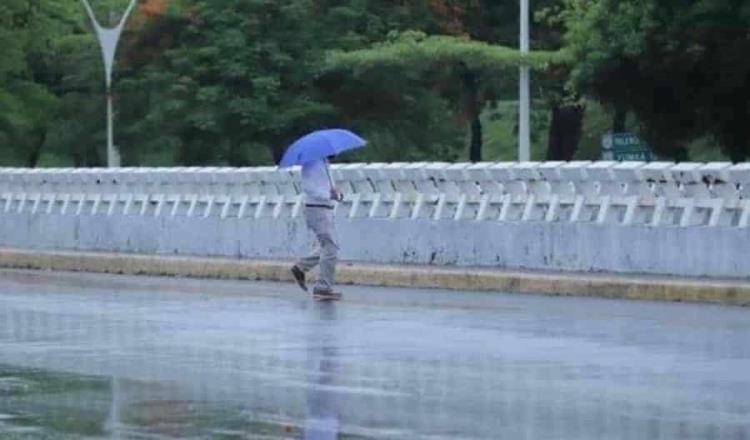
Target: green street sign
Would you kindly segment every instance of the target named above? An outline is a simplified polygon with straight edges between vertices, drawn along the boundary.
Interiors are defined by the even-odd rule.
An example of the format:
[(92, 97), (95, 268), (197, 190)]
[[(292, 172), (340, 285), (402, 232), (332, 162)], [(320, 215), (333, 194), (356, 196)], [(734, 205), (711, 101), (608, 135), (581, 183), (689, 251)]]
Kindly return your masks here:
[(627, 161), (653, 161), (655, 157), (646, 143), (642, 141), (638, 136), (632, 133), (612, 133), (602, 136), (602, 160)]

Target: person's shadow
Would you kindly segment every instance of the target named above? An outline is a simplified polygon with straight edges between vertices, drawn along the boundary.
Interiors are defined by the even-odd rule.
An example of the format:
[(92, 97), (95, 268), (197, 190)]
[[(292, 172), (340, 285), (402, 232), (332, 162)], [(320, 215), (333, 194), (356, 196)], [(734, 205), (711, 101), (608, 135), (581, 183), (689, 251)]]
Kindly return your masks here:
[(339, 363), (336, 307), (335, 303), (329, 302), (313, 303), (307, 337), (307, 372), (308, 382), (306, 395), (307, 413), (303, 436), (303, 440), (330, 440), (337, 439), (340, 427), (339, 410), (335, 389), (340, 366)]

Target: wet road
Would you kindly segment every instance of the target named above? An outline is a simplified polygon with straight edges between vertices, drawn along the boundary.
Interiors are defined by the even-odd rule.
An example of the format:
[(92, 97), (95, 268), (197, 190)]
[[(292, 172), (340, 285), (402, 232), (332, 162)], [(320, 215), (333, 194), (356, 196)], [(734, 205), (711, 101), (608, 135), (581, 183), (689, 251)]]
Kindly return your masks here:
[(0, 437), (32, 438), (40, 433), (108, 438), (505, 439), (750, 439), (750, 310), (706, 305), (347, 287), (344, 302), (316, 304), (290, 284), (212, 281), (0, 271)]

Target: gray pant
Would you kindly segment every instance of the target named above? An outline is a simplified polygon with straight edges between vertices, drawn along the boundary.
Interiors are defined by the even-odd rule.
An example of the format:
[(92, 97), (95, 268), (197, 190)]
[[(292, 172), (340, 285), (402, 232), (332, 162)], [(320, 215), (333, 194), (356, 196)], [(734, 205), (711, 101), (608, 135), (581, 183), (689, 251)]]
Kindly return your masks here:
[(314, 290), (331, 290), (335, 281), (335, 267), (337, 259), (338, 246), (335, 239), (334, 220), (333, 210), (319, 207), (305, 207), (304, 211), (307, 227), (315, 234), (317, 241), (314, 251), (308, 256), (299, 260), (296, 264), (299, 268), (305, 272), (309, 271), (320, 263), (320, 274)]

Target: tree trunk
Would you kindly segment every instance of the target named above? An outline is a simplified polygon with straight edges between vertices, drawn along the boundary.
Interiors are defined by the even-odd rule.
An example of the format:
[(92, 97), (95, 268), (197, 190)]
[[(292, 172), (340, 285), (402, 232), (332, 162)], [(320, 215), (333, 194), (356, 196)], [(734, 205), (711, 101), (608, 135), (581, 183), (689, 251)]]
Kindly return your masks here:
[(482, 159), (482, 148), (483, 144), (482, 139), (482, 127), (481, 120), (477, 114), (471, 122), (471, 132), (470, 155), (470, 162), (480, 162)]
[(469, 159), (472, 162), (478, 162), (482, 161), (482, 149), (483, 145), (482, 132), (482, 126), (480, 116), (480, 109), (478, 79), (476, 73), (467, 67), (464, 63), (460, 63), (459, 67), (465, 91), (465, 104), (470, 130)]
[(547, 160), (568, 161), (572, 160), (576, 151), (582, 135), (583, 125), (583, 120), (585, 109), (585, 105), (576, 105), (564, 106), (556, 105), (552, 110), (551, 125), (550, 123), (547, 156)]
[(47, 133), (46, 129), (42, 129), (34, 134), (31, 146), (31, 151), (27, 157), (26, 166), (30, 168), (35, 168), (37, 165), (41, 154), (42, 148), (46, 140)]
[(227, 148), (227, 162), (229, 166), (234, 167), (242, 167), (248, 165), (248, 160), (243, 149), (238, 141), (234, 140), (229, 140)]
[(726, 149), (727, 154), (731, 162), (735, 164), (746, 161), (747, 156), (745, 152), (747, 148), (745, 145), (735, 147)]
[(279, 164), (283, 157), (285, 151), (285, 147), (282, 147), (277, 145), (273, 145), (269, 147), (273, 160), (275, 164)]
[(80, 153), (74, 151), (71, 155), (73, 160), (73, 164), (74, 168), (78, 168), (82, 166), (83, 165), (83, 161)]
[(623, 107), (619, 105), (615, 107), (615, 112), (613, 117), (612, 128), (613, 133), (621, 133), (625, 132), (626, 128), (627, 112)]
[(737, 163), (745, 161), (750, 151), (750, 127), (747, 122), (750, 116), (750, 112), (746, 103), (743, 101), (731, 107), (727, 112), (731, 112), (732, 117), (725, 118), (720, 126), (721, 129), (717, 136), (722, 146), (722, 151), (727, 155), (733, 163)]

